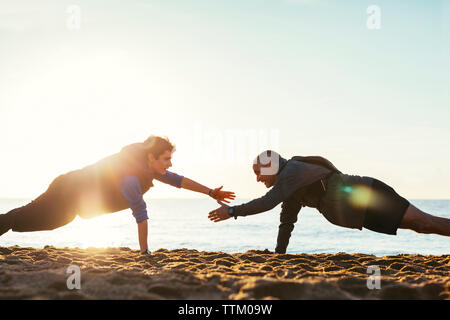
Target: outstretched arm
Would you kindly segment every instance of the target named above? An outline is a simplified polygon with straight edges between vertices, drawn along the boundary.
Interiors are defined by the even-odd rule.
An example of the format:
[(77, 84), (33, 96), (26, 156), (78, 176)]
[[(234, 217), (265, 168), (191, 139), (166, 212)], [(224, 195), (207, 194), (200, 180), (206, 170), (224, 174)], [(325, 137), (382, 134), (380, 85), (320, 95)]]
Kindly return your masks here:
[(235, 196), (234, 192), (227, 191), (223, 191), (221, 190), (223, 186), (213, 189), (211, 189), (192, 180), (185, 177), (184, 176), (181, 182), (181, 187), (188, 190), (201, 193), (206, 194), (219, 201), (222, 201), (228, 203), (230, 202), (225, 199), (229, 199), (232, 200), (236, 197)]
[(210, 212), (208, 217), (212, 222), (217, 222), (228, 219), (233, 216), (236, 218), (238, 216), (244, 216), (251, 215), (267, 211), (272, 209), (276, 206), (290, 197), (295, 192), (295, 185), (293, 182), (296, 177), (290, 174), (279, 175), (275, 184), (270, 191), (269, 191), (263, 196), (246, 203), (232, 207), (231, 208), (231, 214), (229, 211), (229, 207), (222, 203), (222, 206)]
[(228, 219), (233, 216), (235, 217), (240, 216), (244, 216), (251, 215), (267, 211), (272, 209), (281, 202), (285, 199), (285, 195), (283, 191), (282, 184), (282, 180), (281, 183), (277, 183), (274, 187), (262, 197), (253, 200), (244, 204), (232, 207), (232, 214), (229, 213), (229, 207), (223, 203), (218, 202), (223, 205), (222, 206), (210, 212), (208, 216), (209, 219), (214, 222), (217, 222)]
[(188, 190), (205, 194), (210, 196), (215, 199), (219, 201), (223, 201), (228, 203), (227, 199), (234, 200), (235, 196), (234, 192), (226, 191), (222, 191), (222, 186), (218, 188), (211, 189), (195, 181), (167, 170), (164, 175), (159, 175), (155, 176), (156, 179), (162, 182), (169, 184), (178, 188), (183, 188)]

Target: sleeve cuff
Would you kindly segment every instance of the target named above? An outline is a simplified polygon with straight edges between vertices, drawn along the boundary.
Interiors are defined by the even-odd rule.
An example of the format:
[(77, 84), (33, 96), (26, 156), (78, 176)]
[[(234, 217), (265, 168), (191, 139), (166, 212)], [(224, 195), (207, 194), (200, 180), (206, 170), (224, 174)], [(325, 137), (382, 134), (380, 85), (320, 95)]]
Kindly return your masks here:
[(136, 221), (136, 223), (139, 223), (145, 220), (148, 220), (149, 219), (147, 215), (140, 217), (135, 217)]
[(176, 183), (176, 187), (179, 188), (181, 188), (182, 180), (183, 180), (183, 176), (178, 176), (177, 179), (178, 179)]
[(234, 216), (245, 216), (242, 214), (242, 210), (240, 210), (240, 206), (235, 206), (233, 207), (234, 211)]
[(182, 180), (183, 180), (183, 176), (177, 174), (172, 172), (168, 173), (169, 176), (172, 181), (172, 185), (178, 188), (181, 188)]

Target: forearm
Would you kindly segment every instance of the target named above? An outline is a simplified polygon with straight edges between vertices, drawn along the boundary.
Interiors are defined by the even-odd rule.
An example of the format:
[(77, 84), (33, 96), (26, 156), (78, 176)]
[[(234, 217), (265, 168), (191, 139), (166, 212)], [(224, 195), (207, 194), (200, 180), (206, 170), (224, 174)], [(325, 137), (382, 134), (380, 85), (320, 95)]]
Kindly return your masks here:
[(274, 186), (263, 196), (246, 203), (234, 207), (234, 212), (236, 216), (244, 216), (251, 215), (267, 211), (272, 209), (282, 202), (289, 198), (296, 190), (293, 182), (293, 178), (289, 176), (279, 176)]
[(279, 202), (277, 202), (271, 199), (263, 198), (259, 198), (240, 205), (234, 206), (234, 211), (236, 216), (243, 216), (252, 215), (268, 211), (274, 208)]
[(196, 192), (202, 193), (208, 195), (211, 189), (192, 180), (185, 177), (184, 176), (181, 182), (181, 187), (184, 189), (190, 190)]
[(252, 215), (260, 213), (271, 210), (284, 200), (282, 190), (278, 188), (274, 187), (267, 193), (262, 197), (258, 198), (246, 203), (240, 205), (234, 206), (234, 212), (236, 216), (243, 216)]
[(280, 224), (278, 233), (277, 238), (277, 242), (275, 250), (276, 253), (285, 253), (288, 246), (290, 237), (292, 232), (294, 228), (294, 224), (292, 223), (284, 223)]
[(147, 221), (149, 220), (143, 220), (137, 224), (138, 228), (138, 233), (140, 249), (141, 252), (147, 250), (148, 248), (148, 223)]

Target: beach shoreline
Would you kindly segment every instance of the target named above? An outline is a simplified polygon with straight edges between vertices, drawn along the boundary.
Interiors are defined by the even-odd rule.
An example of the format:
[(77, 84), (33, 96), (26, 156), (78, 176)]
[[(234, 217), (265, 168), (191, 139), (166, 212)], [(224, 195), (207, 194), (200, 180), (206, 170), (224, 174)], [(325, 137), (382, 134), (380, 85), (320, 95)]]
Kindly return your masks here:
[[(379, 257), (362, 253), (310, 254), (276, 254), (268, 250), (252, 250), (242, 253), (229, 253), (188, 249), (159, 249), (148, 255), (141, 255), (138, 251), (126, 247), (116, 248), (57, 248), (50, 246), (40, 249), (15, 246), (0, 248), (0, 299), (180, 299), (184, 300), (245, 299), (450, 299), (450, 255), (435, 256), (431, 255), (407, 254)], [(80, 289), (73, 288), (76, 283), (74, 276), (79, 267)]]

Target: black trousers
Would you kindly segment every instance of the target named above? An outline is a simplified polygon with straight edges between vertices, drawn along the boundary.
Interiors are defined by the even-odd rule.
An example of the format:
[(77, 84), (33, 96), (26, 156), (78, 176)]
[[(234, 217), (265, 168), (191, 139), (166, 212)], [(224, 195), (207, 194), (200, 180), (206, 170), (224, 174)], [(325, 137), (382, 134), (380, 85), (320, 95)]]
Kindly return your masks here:
[(61, 175), (54, 179), (46, 191), (28, 204), (24, 206), (16, 208), (6, 213), (12, 216), (12, 230), (16, 232), (24, 232), (50, 230), (66, 225), (75, 219), (78, 207), (77, 203), (76, 188), (70, 179), (66, 179), (66, 175)]

